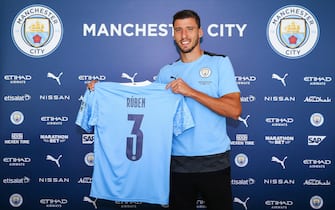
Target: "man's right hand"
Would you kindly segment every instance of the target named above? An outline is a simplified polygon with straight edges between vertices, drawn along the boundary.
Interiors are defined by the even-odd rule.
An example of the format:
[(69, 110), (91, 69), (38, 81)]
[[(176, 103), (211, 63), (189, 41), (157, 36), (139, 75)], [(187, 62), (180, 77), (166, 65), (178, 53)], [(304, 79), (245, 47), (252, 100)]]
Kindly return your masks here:
[(98, 80), (93, 80), (91, 81), (87, 84), (87, 88), (91, 91), (94, 91), (94, 87), (96, 82), (97, 84)]

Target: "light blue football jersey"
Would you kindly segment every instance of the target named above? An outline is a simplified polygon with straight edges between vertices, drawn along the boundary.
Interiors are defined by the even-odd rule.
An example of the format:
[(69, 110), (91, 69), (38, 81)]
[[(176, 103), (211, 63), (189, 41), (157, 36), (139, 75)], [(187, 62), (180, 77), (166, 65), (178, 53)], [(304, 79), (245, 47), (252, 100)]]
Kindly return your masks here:
[[(210, 96), (217, 98), (227, 94), (240, 91), (237, 85), (233, 68), (231, 63), (229, 57), (210, 54), (206, 52), (200, 58), (193, 62), (188, 63), (184, 63), (179, 60), (162, 68), (157, 76), (156, 82), (165, 83), (169, 83), (175, 78), (181, 78), (189, 85), (193, 88)], [(186, 97), (185, 100), (192, 113), (193, 118), (196, 123), (195, 127), (188, 130), (182, 134), (174, 137), (172, 155), (177, 156), (202, 156), (222, 153), (230, 150), (230, 140), (226, 130), (226, 118), (217, 114), (193, 99)]]
[(173, 136), (179, 135), (186, 130), (194, 126), (193, 118), (182, 96), (178, 94), (173, 94), (170, 90), (166, 90), (164, 84), (153, 83), (147, 86), (126, 86), (120, 83), (106, 82), (95, 83), (95, 90), (91, 92), (87, 89), (75, 123), (88, 132), (94, 131), (94, 166), (90, 196), (108, 200), (130, 202), (143, 202), (164, 205), (168, 204), (170, 163), (172, 142)]

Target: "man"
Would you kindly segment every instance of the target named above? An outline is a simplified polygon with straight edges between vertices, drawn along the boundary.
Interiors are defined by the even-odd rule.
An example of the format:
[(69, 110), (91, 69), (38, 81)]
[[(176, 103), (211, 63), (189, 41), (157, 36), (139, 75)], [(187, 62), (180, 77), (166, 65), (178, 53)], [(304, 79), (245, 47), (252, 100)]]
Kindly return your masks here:
[(169, 65), (164, 66), (160, 71), (157, 77), (157, 82), (167, 83), (166, 89), (171, 89), (174, 93), (184, 95), (195, 122), (195, 127), (188, 130), (184, 133), (173, 139), (171, 168), (170, 199), (169, 207), (173, 210), (196, 210), (196, 200), (200, 197), (204, 199), (209, 210), (232, 210), (232, 199), (229, 150), (230, 152), (230, 140), (227, 134), (226, 127), (226, 117), (237, 119), (241, 113), (240, 92), (236, 82), (232, 65), (228, 57), (221, 55), (216, 55), (203, 51), (200, 46), (200, 40), (203, 35), (199, 17), (197, 13), (191, 10), (184, 10), (176, 13), (173, 18), (174, 40), (179, 50), (180, 56), (179, 60)]

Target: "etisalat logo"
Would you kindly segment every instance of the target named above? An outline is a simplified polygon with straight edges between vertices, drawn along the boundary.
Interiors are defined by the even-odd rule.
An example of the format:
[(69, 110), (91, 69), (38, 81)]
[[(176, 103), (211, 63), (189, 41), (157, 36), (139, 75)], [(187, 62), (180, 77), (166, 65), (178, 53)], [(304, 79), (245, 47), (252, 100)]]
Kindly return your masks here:
[(30, 57), (37, 58), (45, 57), (53, 52), (57, 49), (61, 42), (63, 34), (63, 26), (61, 20), (56, 12), (52, 9), (44, 5), (35, 4), (26, 7), (19, 12), (13, 20), (11, 32), (13, 41), (17, 48), (24, 54)]
[(281, 8), (274, 12), (270, 19), (269, 19), (266, 32), (268, 41), (272, 49), (279, 55), (283, 57), (291, 59), (295, 59), (303, 57), (309, 54), (315, 47), (318, 41), (320, 35), (320, 31), (318, 22), (315, 16), (307, 9), (301, 6), (297, 5), (288, 5)]

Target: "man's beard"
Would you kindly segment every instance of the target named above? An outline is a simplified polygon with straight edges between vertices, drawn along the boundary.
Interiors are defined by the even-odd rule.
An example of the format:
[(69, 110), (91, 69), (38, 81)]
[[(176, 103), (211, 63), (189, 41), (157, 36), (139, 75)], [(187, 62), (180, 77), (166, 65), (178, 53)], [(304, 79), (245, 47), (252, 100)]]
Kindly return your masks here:
[(196, 39), (198, 40), (194, 43), (195, 44), (190, 47), (192, 48), (186, 49), (185, 50), (180, 47), (178, 43), (177, 45), (179, 50), (183, 53), (188, 53), (192, 52), (194, 48), (198, 45), (199, 41), (199, 39)]

